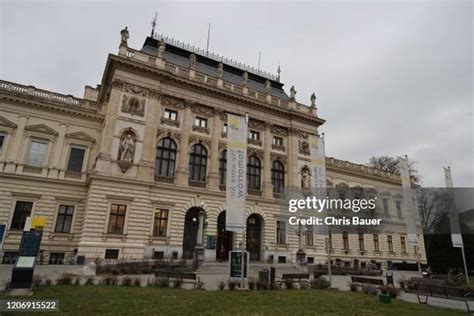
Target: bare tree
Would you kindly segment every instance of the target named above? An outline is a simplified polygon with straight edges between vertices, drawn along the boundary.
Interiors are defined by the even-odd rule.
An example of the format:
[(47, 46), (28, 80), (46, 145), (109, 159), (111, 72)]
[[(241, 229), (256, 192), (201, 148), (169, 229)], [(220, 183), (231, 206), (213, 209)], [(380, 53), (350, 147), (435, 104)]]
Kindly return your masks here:
[(427, 234), (434, 233), (435, 227), (449, 212), (452, 205), (452, 200), (447, 190), (442, 189), (424, 188), (422, 187), (418, 189), (417, 198), (420, 216), (422, 224), (424, 229), (424, 233)]
[[(392, 173), (400, 175), (399, 157), (393, 157), (385, 155), (383, 156), (375, 157), (371, 157), (367, 165), (374, 168)], [(415, 162), (408, 160), (409, 169), (410, 177), (415, 184), (419, 184), (420, 178), (418, 171), (414, 168)]]

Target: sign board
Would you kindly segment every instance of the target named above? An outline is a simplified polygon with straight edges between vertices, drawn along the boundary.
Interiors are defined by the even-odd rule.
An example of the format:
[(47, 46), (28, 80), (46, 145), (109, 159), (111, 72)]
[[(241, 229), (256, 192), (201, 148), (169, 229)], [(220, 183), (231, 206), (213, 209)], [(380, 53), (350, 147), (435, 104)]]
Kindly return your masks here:
[(36, 257), (38, 254), (40, 247), (42, 236), (42, 232), (33, 231), (29, 231), (29, 232), (24, 231), (22, 237), (20, 245), (19, 254), (19, 256), (29, 256)]
[(6, 231), (6, 224), (0, 224), (0, 250), (3, 248), (3, 244), (5, 239)]
[[(229, 274), (231, 278), (241, 278), (242, 276), (242, 266), (244, 270), (243, 273), (243, 278), (247, 278), (249, 263), (249, 254), (246, 250), (245, 252), (239, 251), (230, 251), (229, 254)], [(243, 265), (242, 262), (242, 253), (244, 256), (243, 255), (244, 259)]]
[(28, 256), (19, 256), (17, 260), (15, 266), (17, 268), (33, 268), (35, 264), (35, 261), (36, 257)]
[(31, 228), (36, 229), (43, 228), (45, 226), (46, 222), (46, 220), (44, 216), (34, 216), (32, 220)]

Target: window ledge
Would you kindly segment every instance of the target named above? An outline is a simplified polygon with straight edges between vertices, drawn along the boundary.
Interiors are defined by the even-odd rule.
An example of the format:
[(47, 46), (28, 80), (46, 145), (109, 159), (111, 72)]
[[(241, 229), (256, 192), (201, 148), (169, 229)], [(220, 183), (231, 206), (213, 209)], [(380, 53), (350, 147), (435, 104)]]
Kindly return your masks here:
[(72, 233), (54, 232), (50, 232), (49, 237), (49, 239), (63, 238), (67, 238), (68, 240), (72, 240), (74, 236), (74, 234)]
[(156, 242), (165, 242), (167, 244), (169, 243), (170, 237), (168, 236), (150, 236), (149, 238), (149, 242), (150, 244)]
[(126, 233), (122, 234), (110, 233), (103, 233), (102, 238), (104, 240), (106, 240), (110, 238), (119, 238), (123, 241), (125, 241), (127, 237), (127, 235)]

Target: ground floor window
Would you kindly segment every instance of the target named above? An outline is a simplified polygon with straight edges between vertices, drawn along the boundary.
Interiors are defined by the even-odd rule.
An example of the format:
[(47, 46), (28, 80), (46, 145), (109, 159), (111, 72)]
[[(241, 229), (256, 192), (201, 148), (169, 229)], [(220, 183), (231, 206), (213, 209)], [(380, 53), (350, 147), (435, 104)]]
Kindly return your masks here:
[(105, 259), (118, 259), (119, 255), (119, 250), (117, 249), (106, 249), (105, 254)]
[(277, 224), (276, 239), (277, 244), (285, 244), (286, 242), (286, 225), (285, 221), (277, 221)]
[(51, 253), (49, 259), (49, 264), (64, 264), (65, 253)]
[(168, 217), (168, 210), (159, 210), (161, 209), (155, 211), (154, 223), (153, 236), (157, 236), (164, 237), (167, 235)]
[(18, 252), (5, 252), (3, 257), (2, 264), (13, 264), (15, 263), (18, 256)]

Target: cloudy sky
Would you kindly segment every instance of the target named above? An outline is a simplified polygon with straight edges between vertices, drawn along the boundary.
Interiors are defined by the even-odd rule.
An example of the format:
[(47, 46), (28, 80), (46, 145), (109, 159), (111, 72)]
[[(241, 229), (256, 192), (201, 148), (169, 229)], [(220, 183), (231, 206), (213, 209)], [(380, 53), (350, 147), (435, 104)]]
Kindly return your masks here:
[(158, 12), (157, 32), (205, 49), (209, 21), (211, 25), (210, 51), (255, 66), (258, 62), (258, 51), (262, 54), (261, 68), (275, 73), (280, 62), (286, 90), (295, 84), (298, 102), (308, 103), (311, 92), (317, 93), (319, 114), (328, 121), (321, 130), (327, 134), (327, 155), (364, 164), (370, 156), (407, 154), (414, 160), (426, 186), (444, 186), (442, 166), (452, 165), (455, 186), (474, 186), (473, 101), (472, 97), (473, 49), (473, 6), (471, 1), (383, 1), (265, 2), (226, 3), (212, 2), (140, 2), (136, 1), (70, 2), (9, 1), (1, 0), (0, 5), (0, 78), (76, 96), (82, 96), (84, 84), (95, 86), (100, 82), (108, 53), (117, 53), (120, 39), (119, 31), (126, 25), (130, 31), (129, 47), (140, 48), (149, 32), (154, 11)]

